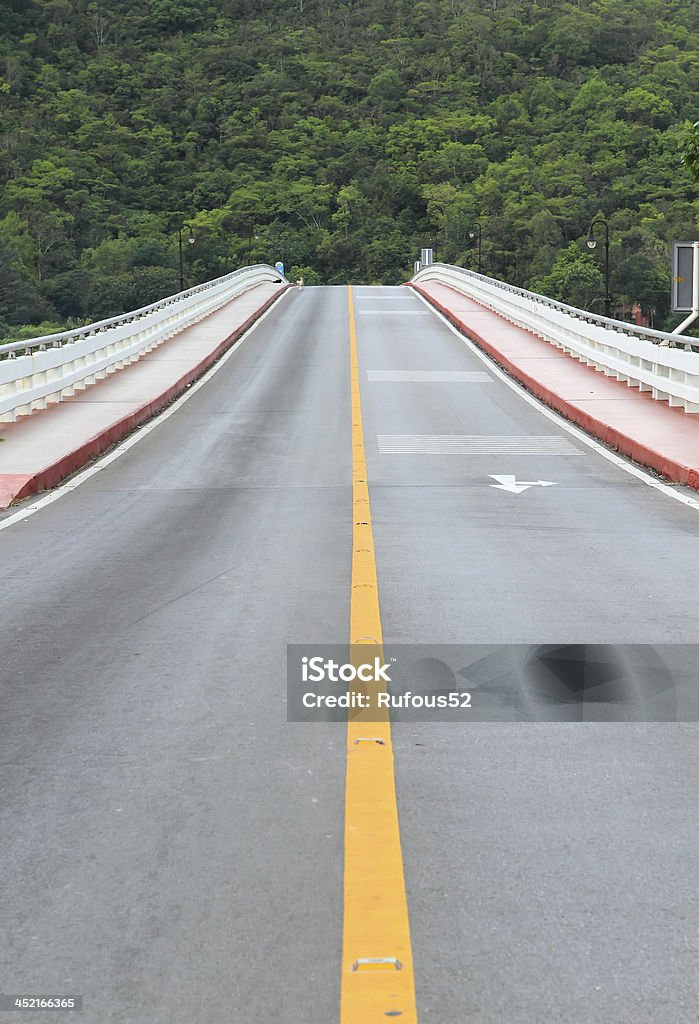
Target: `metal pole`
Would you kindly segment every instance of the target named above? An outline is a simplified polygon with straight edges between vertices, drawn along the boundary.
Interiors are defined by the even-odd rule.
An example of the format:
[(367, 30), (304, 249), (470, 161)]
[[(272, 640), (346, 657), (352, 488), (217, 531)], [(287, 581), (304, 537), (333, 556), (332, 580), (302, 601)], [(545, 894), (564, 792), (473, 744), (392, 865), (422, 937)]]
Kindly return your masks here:
[(611, 319), (611, 305), (610, 282), (610, 251), (609, 230), (606, 221), (604, 221), (605, 233), (605, 298), (604, 302), (605, 306), (605, 316)]
[(185, 290), (183, 255), (183, 248), (182, 231), (185, 227), (189, 233), (189, 242), (192, 243), (195, 241), (190, 224), (186, 223), (181, 225), (178, 231), (179, 261), (180, 292)]
[(590, 249), (594, 249), (597, 243), (594, 234), (594, 228), (599, 224), (603, 225), (605, 232), (605, 291), (604, 302), (605, 316), (611, 319), (611, 307), (612, 303), (611, 299), (610, 282), (610, 243), (609, 226), (607, 222), (604, 218), (598, 218), (591, 223), (587, 240), (587, 244)]
[[(480, 275), (482, 264), (482, 227), (479, 221), (476, 225), (477, 230), (478, 244), (477, 271)], [(476, 237), (476, 230), (469, 230), (469, 237), (473, 239)]]

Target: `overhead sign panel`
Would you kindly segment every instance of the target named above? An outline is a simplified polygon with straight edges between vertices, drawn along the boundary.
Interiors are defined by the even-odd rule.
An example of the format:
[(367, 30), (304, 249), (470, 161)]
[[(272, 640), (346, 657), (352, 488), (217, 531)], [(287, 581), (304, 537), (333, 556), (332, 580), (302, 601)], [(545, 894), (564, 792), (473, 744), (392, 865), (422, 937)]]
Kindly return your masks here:
[(686, 242), (674, 242), (672, 254), (673, 259), (672, 268), (672, 312), (691, 312), (693, 308), (694, 242), (688, 241)]

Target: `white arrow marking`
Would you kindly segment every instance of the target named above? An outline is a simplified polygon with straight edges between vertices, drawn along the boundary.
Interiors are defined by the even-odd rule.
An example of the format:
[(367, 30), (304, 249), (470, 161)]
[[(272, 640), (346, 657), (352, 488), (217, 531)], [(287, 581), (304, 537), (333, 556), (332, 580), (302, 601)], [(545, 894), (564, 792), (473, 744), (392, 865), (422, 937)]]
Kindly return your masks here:
[(521, 493), (531, 487), (538, 486), (542, 487), (555, 486), (556, 482), (542, 480), (532, 481), (517, 481), (514, 475), (494, 475), (490, 474), (491, 478), (499, 482), (489, 486), (517, 494)]

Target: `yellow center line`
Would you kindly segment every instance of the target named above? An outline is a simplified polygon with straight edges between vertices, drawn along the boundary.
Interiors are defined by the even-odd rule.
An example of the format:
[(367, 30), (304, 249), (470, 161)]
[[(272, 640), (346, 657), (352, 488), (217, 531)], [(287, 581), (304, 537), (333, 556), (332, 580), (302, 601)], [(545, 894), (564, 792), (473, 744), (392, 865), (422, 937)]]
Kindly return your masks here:
[[(385, 1024), (392, 1018), (403, 1024), (417, 1024), (413, 966), (394, 777), (394, 763), (388, 710), (359, 711), (348, 721), (345, 820), (344, 915), (340, 1024)], [(377, 579), (362, 424), (354, 308), (351, 287), (348, 294), (349, 311), (353, 473), (353, 547), (350, 613), (350, 646), (352, 662), (357, 665), (383, 655)], [(366, 687), (374, 694), (386, 688), (381, 682)]]

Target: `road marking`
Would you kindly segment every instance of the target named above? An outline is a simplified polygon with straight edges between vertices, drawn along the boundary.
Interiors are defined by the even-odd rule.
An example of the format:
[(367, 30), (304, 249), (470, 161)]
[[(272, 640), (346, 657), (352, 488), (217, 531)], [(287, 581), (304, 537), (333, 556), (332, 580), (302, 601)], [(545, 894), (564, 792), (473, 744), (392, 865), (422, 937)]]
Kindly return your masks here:
[(251, 326), (239, 340), (235, 342), (214, 365), (176, 400), (164, 410), (130, 435), (114, 449), (99, 459), (88, 468), (71, 477), (68, 482), (52, 490), (43, 497), (0, 520), (0, 531), (16, 523), (27, 520), (37, 512), (69, 493), (75, 490), (93, 476), (107, 467), (173, 415), (201, 388), (237, 353), (252, 334), (291, 292), (288, 288), (277, 299)]
[(542, 487), (556, 486), (556, 482), (543, 480), (531, 481), (517, 481), (514, 475), (491, 475), (491, 478), (499, 483), (488, 485), (494, 488), (503, 490), (517, 494), (524, 492), (529, 488), (537, 486)]
[(459, 331), (444, 315), (437, 310), (420, 294), (410, 290), (469, 350), (475, 356), (500, 380), (521, 398), (545, 417), (586, 446), (625, 472), (635, 477), (648, 486), (677, 501), (695, 510), (699, 510), (699, 497), (679, 491), (673, 486), (658, 479), (645, 470), (632, 464), (617, 453), (607, 448), (530, 394), (526, 389), (508, 375), (473, 342)]
[(514, 435), (510, 436), (468, 435), (377, 435), (378, 450), (382, 454), (470, 455), (506, 455), (513, 456), (536, 455), (579, 456), (585, 454), (565, 438), (554, 435)]
[(384, 315), (407, 316), (411, 315), (422, 316), (429, 316), (429, 310), (402, 309), (393, 310), (379, 309), (375, 310), (371, 309), (362, 309), (358, 311), (359, 315)]
[[(417, 1024), (412, 956), (399, 827), (389, 715), (386, 709), (381, 716), (376, 711), (363, 717), (361, 711), (348, 722), (345, 814), (344, 907), (340, 1024), (365, 1024), (399, 1016), (402, 1024)], [(383, 658), (378, 590), (362, 422), (354, 309), (351, 286), (348, 290), (353, 471), (353, 545), (350, 614), (350, 646), (352, 661), (364, 662), (367, 643), (376, 646), (375, 654)], [(371, 687), (376, 692), (385, 688), (383, 682)]]
[(481, 371), (438, 371), (416, 370), (367, 370), (367, 379), (372, 382), (404, 382), (437, 383), (486, 383), (494, 381), (491, 375)]

